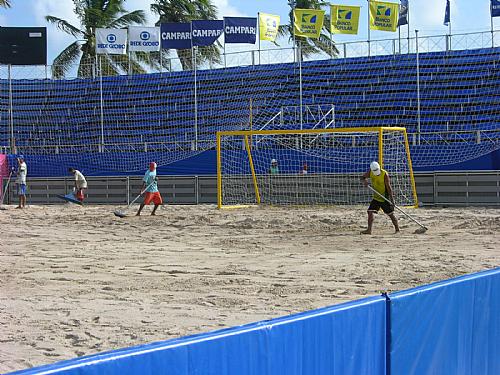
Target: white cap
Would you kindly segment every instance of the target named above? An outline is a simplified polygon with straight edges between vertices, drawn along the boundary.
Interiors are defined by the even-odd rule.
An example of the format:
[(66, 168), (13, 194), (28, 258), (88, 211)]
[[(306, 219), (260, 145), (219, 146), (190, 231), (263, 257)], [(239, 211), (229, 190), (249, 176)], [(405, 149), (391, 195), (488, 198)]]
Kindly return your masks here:
[(277, 163), (277, 160), (276, 159), (272, 159), (271, 162), (272, 163)]
[(377, 176), (381, 174), (381, 169), (379, 163), (375, 161), (374, 161), (370, 163), (370, 168), (373, 174)]

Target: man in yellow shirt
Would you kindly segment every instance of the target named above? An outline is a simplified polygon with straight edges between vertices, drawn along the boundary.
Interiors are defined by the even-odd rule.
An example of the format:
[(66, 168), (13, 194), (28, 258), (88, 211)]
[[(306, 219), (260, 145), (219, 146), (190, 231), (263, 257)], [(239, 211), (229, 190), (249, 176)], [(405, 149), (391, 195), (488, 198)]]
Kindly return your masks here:
[(370, 170), (363, 174), (361, 178), (365, 186), (368, 186), (368, 178), (370, 178), (373, 189), (388, 200), (393, 203), (391, 204), (375, 193), (368, 209), (368, 228), (360, 233), (364, 234), (371, 234), (374, 218), (374, 214), (378, 212), (382, 208), (383, 212), (389, 216), (395, 228), (395, 233), (399, 233), (399, 228), (398, 221), (394, 214), (394, 198), (389, 176), (387, 172), (380, 167), (379, 163), (373, 161), (370, 165)]

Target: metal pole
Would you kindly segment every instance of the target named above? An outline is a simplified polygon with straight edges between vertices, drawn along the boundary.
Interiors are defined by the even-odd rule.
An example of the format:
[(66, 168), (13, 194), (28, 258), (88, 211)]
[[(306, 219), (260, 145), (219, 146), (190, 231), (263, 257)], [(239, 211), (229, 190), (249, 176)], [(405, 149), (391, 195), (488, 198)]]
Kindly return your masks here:
[(8, 71), (9, 91), (9, 114), (10, 136), (10, 150), (11, 154), (14, 154), (18, 152), (15, 149), (14, 131), (13, 114), (13, 103), (12, 82), (12, 73), (11, 71), (12, 67), (9, 63), (8, 67)]
[(420, 76), (419, 59), (418, 38), (418, 30), (415, 30), (416, 38), (416, 58), (417, 80), (417, 144), (420, 145), (421, 129), (421, 120), (420, 99)]
[(334, 55), (333, 57), (333, 37), (332, 28), (330, 24), (330, 56), (333, 60)]
[[(225, 69), (227, 67), (226, 52), (226, 48), (225, 35), (224, 38), (223, 52), (224, 56), (224, 65)], [(225, 30), (225, 17), (223, 20), (223, 30)], [(212, 69), (212, 67), (209, 68)], [(211, 60), (210, 61), (211, 63)]]
[(493, 17), (492, 13), (493, 9), (492, 7), (493, 5), (491, 1), (490, 2), (490, 14), (491, 30), (492, 48), (494, 48), (494, 28)]
[(399, 55), (401, 55), (401, 26), (398, 26), (398, 47)]
[[(448, 27), (449, 25), (449, 49), (451, 52), (452, 48), (452, 33), (451, 20), (450, 21)], [(451, 18), (451, 14), (450, 16), (450, 18)], [(451, 9), (450, 12), (451, 13)]]
[(367, 0), (368, 4), (368, 56), (371, 56), (371, 51), (370, 40), (371, 36), (370, 29), (370, 0)]
[(260, 29), (260, 12), (258, 12), (257, 25), (258, 46), (258, 55), (259, 65), (261, 65), (261, 46)]
[(131, 56), (131, 51), (128, 51), (128, 75), (131, 75), (132, 73)]
[(160, 69), (160, 73), (164, 72), (163, 71), (163, 60), (162, 56), (163, 54), (161, 49), (160, 48), (159, 55)]
[(104, 150), (104, 103), (103, 96), (102, 69), (102, 60), (100, 56), (99, 57), (95, 57), (98, 58), (99, 66), (99, 72), (100, 92), (100, 98), (101, 130), (101, 144), (100, 151), (103, 152)]
[(296, 46), (295, 27), (295, 14), (294, 12), (296, 4), (296, 0), (295, 0), (292, 5), (292, 28), (293, 46), (294, 62), (295, 64), (297, 56)]
[(197, 48), (195, 45), (192, 49), (193, 68), (194, 72), (194, 121), (195, 139), (194, 150), (198, 150), (198, 111), (197, 104), (198, 106), (197, 99)]
[(302, 77), (302, 61), (301, 46), (301, 42), (299, 41), (298, 49), (299, 67), (299, 85), (300, 105), (300, 128), (302, 131), (303, 127), (303, 98)]
[(408, 45), (407, 47), (408, 53), (409, 55), (411, 51), (410, 42), (410, 10), (409, 1), (408, 3), (407, 20), (408, 21), (407, 26), (407, 35)]

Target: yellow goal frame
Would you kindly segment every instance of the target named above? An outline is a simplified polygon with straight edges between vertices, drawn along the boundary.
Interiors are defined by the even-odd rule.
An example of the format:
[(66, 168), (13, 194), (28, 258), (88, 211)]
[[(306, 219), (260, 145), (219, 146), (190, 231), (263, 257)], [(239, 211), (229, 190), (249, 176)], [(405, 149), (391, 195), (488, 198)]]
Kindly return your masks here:
[(246, 130), (224, 131), (217, 131), (216, 136), (217, 164), (217, 204), (219, 209), (224, 208), (229, 208), (244, 207), (249, 205), (237, 206), (222, 206), (222, 175), (221, 152), (221, 136), (242, 136), (244, 141), (249, 160), (256, 198), (256, 204), (260, 204), (260, 195), (252, 155), (249, 139), (256, 135), (317, 134), (346, 133), (369, 133), (377, 132), (379, 135), (378, 140), (379, 162), (380, 166), (383, 167), (383, 136), (384, 132), (402, 132), (404, 138), (406, 154), (407, 154), (413, 197), (415, 202), (414, 207), (418, 208), (418, 200), (415, 181), (412, 164), (408, 139), (406, 128), (402, 127), (353, 127), (349, 128), (312, 129), (296, 130)]

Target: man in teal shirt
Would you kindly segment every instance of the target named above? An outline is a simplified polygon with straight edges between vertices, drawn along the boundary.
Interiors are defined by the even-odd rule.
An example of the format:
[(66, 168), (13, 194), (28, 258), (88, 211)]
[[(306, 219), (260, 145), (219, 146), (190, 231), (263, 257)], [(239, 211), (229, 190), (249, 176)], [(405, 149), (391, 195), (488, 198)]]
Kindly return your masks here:
[(149, 205), (152, 201), (154, 203), (154, 207), (151, 215), (155, 215), (155, 213), (158, 207), (164, 203), (158, 189), (157, 183), (156, 168), (157, 166), (155, 162), (151, 162), (149, 166), (149, 170), (146, 171), (143, 179), (143, 183), (141, 189), (141, 194), (145, 193), (145, 197), (143, 202), (140, 206), (136, 216), (140, 216), (141, 212), (145, 205)]

